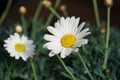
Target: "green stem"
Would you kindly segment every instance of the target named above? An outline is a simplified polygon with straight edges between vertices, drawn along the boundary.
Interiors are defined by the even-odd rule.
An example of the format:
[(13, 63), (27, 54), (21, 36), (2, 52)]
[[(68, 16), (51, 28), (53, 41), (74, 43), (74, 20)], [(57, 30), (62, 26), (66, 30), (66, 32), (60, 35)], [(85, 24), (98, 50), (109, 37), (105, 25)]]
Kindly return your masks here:
[(95, 16), (97, 25), (99, 27), (100, 26), (100, 22), (99, 13), (98, 9), (97, 0), (91, 0), (93, 1), (94, 11)]
[(67, 72), (72, 78), (72, 80), (76, 80), (76, 78), (75, 77), (67, 67), (63, 61), (59, 56), (58, 54), (57, 57), (61, 63), (64, 68)]
[(61, 16), (57, 13), (53, 7), (49, 7), (49, 9), (56, 17), (60, 19)]
[(107, 63), (109, 55), (108, 49), (109, 45), (109, 41), (110, 33), (110, 13), (111, 7), (107, 7), (107, 30), (106, 37), (106, 41), (105, 50), (106, 48), (105, 52), (103, 66), (102, 64), (103, 69), (106, 69), (107, 67)]
[(35, 41), (36, 33), (36, 21), (33, 21), (32, 24), (32, 30), (31, 37), (33, 40), (34, 41)]
[(36, 73), (35, 66), (31, 58), (30, 60), (29, 58), (32, 69), (34, 78), (34, 80), (38, 80), (37, 77)]
[(27, 28), (25, 20), (24, 15), (21, 15), (22, 26), (24, 31), (24, 34), (27, 35)]
[[(50, 14), (46, 22), (45, 27), (49, 25), (51, 22), (53, 18), (53, 13), (50, 13)], [(56, 2), (54, 8), (56, 9), (59, 5), (61, 0), (56, 0)]]
[(85, 46), (83, 44), (82, 49), (85, 54), (87, 54)]
[(1, 16), (0, 19), (0, 26), (1, 26), (8, 13), (9, 9), (10, 10), (12, 3), (13, 0), (8, 0), (7, 6), (5, 10)]
[(50, 13), (50, 14), (45, 24), (45, 28), (50, 24), (53, 18), (53, 13)]
[(94, 79), (91, 74), (84, 61), (84, 60), (79, 52), (77, 52), (78, 56), (82, 63), (85, 69), (89, 76), (91, 80), (95, 80)]
[(62, 11), (64, 16), (67, 17), (68, 15), (68, 14), (66, 9)]
[(56, 2), (54, 6), (55, 10), (59, 5), (61, 0), (56, 0)]
[(35, 13), (34, 18), (33, 16), (32, 26), (32, 30), (31, 37), (34, 41), (35, 40), (36, 34), (36, 29), (35, 31), (36, 27), (36, 21), (38, 18), (40, 14), (40, 12), (42, 8), (42, 1), (40, 0), (39, 4)]
[(39, 4), (35, 13), (34, 18), (33, 16), (33, 21), (36, 21), (38, 18), (40, 14), (40, 12), (42, 8), (42, 1), (40, 0)]
[(110, 75), (111, 74), (107, 74), (107, 79), (110, 80), (111, 80)]

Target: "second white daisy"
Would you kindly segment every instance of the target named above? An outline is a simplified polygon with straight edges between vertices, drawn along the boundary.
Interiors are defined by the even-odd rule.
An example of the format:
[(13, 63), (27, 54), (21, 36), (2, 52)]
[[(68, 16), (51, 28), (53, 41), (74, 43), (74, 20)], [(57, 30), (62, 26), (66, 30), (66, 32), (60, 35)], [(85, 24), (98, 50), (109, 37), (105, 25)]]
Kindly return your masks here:
[(32, 40), (28, 40), (28, 38), (27, 37), (23, 35), (20, 37), (21, 36), (17, 33), (14, 33), (14, 35), (9, 35), (11, 36), (7, 39), (3, 41), (6, 43), (4, 45), (5, 49), (9, 52), (7, 53), (10, 53), (10, 56), (13, 57), (15, 56), (15, 59), (19, 59), (21, 56), (24, 61), (28, 60), (26, 59), (33, 56), (34, 54), (34, 50), (35, 46), (33, 45), (33, 41)]
[(87, 28), (83, 30), (81, 29), (84, 27), (85, 23), (86, 22), (84, 22), (79, 25), (80, 18), (71, 17), (72, 18), (68, 17), (65, 19), (63, 16), (61, 19), (56, 22), (54, 26), (55, 26), (55, 28), (51, 26), (49, 26), (48, 25), (47, 30), (53, 35), (45, 34), (44, 39), (48, 41), (44, 46), (46, 48), (50, 50), (51, 50), (49, 54), (50, 57), (55, 55), (56, 54), (62, 53), (60, 54), (61, 58), (65, 58), (66, 56), (71, 55), (69, 54), (73, 51), (77, 51), (80, 49), (78, 49), (80, 46), (88, 43), (88, 39), (84, 39), (85, 36), (91, 33), (87, 31), (90, 29), (88, 28)]

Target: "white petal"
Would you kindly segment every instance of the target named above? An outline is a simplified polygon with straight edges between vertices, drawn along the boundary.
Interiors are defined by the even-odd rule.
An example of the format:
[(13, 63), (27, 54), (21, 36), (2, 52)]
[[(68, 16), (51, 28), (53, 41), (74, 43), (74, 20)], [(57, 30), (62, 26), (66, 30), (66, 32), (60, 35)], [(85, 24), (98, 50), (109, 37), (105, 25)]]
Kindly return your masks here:
[(80, 41), (79, 39), (75, 45), (77, 47), (82, 47), (80, 46), (88, 43), (88, 40), (86, 39), (80, 39)]
[(83, 34), (86, 33), (89, 29), (90, 28), (87, 28), (83, 30), (79, 33)]
[(66, 56), (70, 55), (71, 51), (72, 53), (72, 48), (67, 48), (66, 50), (65, 48), (66, 55), (65, 53)]
[(78, 52), (79, 49), (78, 48), (74, 48), (73, 50), (74, 52)]
[(45, 34), (44, 37), (45, 40), (50, 41), (58, 41), (58, 37), (52, 36), (54, 35)]
[(82, 22), (78, 28), (78, 30), (76, 34), (79, 33), (84, 26), (85, 24), (85, 22)]
[(15, 55), (15, 59), (19, 59), (19, 55)]
[(72, 48), (64, 48), (61, 53), (61, 58), (65, 58), (66, 56), (70, 55), (71, 51), (72, 53)]
[(74, 22), (72, 28), (72, 33), (75, 35), (78, 29), (78, 27), (77, 29), (80, 19), (81, 18), (77, 18)]
[[(26, 55), (21, 55), (22, 59), (25, 61), (28, 59), (24, 56)], [(23, 52), (23, 54), (24, 54), (24, 53)]]
[(63, 48), (62, 46), (58, 46), (60, 47), (55, 47), (53, 50), (53, 52), (57, 54), (61, 52)]
[(27, 37), (26, 37), (23, 35), (22, 34), (21, 41), (21, 42), (26, 43), (27, 39)]
[(66, 27), (64, 26), (65, 22), (65, 19), (66, 18), (62, 17), (60, 19), (60, 24), (62, 27)]
[(52, 51), (50, 51), (49, 56), (50, 57), (54, 56), (56, 54)]
[(51, 50), (52, 49), (56, 48), (57, 47), (61, 46), (59, 42), (49, 42), (45, 44), (44, 43), (43, 47)]
[(83, 38), (83, 37), (88, 35), (89, 34), (91, 33), (89, 32), (85, 32), (87, 33), (80, 33), (76, 35), (77, 39), (79, 39)]
[(53, 28), (55, 27), (48, 26), (47, 29), (49, 32), (58, 37), (62, 34), (58, 32), (57, 29)]
[(65, 53), (66, 55), (65, 49), (63, 49), (60, 55), (62, 57), (60, 58), (65, 58), (66, 57)]
[(72, 33), (74, 28), (75, 28), (73, 22), (74, 24), (75, 18), (76, 17), (72, 16), (69, 23), (68, 22), (69, 33), (73, 34)]

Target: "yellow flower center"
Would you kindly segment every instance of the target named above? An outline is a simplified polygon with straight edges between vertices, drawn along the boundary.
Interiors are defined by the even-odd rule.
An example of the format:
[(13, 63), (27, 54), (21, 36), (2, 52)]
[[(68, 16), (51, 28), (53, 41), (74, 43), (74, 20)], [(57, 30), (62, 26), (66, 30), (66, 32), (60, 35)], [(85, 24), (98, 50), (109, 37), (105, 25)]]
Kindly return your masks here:
[(61, 40), (61, 43), (63, 47), (68, 48), (72, 47), (74, 44), (76, 40), (76, 37), (75, 36), (71, 34), (66, 34), (68, 35), (64, 35)]
[(23, 44), (19, 43), (18, 42), (15, 46), (15, 50), (18, 52), (24, 52), (25, 50), (25, 46)]

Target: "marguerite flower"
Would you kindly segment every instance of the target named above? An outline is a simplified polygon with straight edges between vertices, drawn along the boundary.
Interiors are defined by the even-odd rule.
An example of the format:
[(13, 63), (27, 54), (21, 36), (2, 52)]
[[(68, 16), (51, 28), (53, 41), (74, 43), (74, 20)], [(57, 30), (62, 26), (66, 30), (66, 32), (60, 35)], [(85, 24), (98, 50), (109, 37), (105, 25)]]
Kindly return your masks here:
[(47, 29), (52, 35), (46, 34), (44, 35), (44, 39), (48, 41), (45, 45), (44, 43), (44, 47), (50, 50), (51, 50), (49, 54), (50, 57), (54, 56), (56, 54), (62, 53), (60, 54), (61, 58), (65, 58), (66, 56), (70, 55), (72, 51), (78, 52), (76, 51), (80, 50), (77, 48), (82, 47), (80, 46), (88, 43), (88, 39), (84, 39), (85, 36), (91, 33), (87, 31), (90, 29), (88, 28), (87, 28), (83, 30), (82, 31), (83, 26), (84, 28), (85, 22), (82, 23), (78, 26), (80, 19), (80, 18), (71, 17), (72, 18), (68, 17), (65, 19), (63, 16), (61, 19), (56, 22), (54, 26), (56, 27), (48, 26)]
[(21, 37), (18, 33), (14, 33), (14, 35), (10, 35), (10, 37), (8, 39), (4, 40), (5, 44), (4, 45), (5, 49), (8, 51), (8, 54), (9, 52), (11, 57), (15, 57), (15, 59), (19, 59), (21, 56), (24, 61), (28, 60), (26, 59), (33, 56), (34, 54), (34, 50), (35, 46), (33, 45), (33, 41), (32, 40), (28, 40), (28, 38), (27, 37), (23, 35)]

